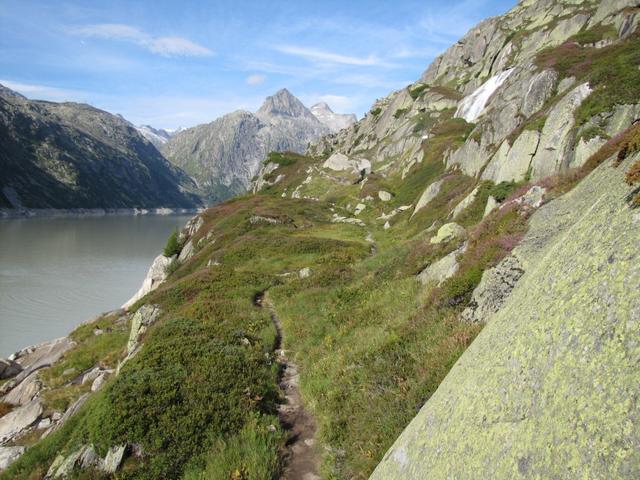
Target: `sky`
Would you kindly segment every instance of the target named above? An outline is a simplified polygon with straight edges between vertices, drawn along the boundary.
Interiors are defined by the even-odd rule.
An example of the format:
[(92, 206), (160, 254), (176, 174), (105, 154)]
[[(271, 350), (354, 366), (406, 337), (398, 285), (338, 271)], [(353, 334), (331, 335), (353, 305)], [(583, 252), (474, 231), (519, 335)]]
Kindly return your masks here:
[(285, 87), (309, 106), (320, 101), (326, 101), (335, 112), (363, 115), (375, 100), (416, 81), (432, 60), (482, 19), (504, 13), (514, 6), (517, 0), (390, 0), (380, 1), (234, 0), (184, 1), (118, 0), (102, 1), (0, 0), (0, 83), (33, 99), (86, 102), (113, 113), (119, 113), (135, 124), (174, 129), (209, 122), (222, 115), (238, 109), (256, 111), (266, 97)]

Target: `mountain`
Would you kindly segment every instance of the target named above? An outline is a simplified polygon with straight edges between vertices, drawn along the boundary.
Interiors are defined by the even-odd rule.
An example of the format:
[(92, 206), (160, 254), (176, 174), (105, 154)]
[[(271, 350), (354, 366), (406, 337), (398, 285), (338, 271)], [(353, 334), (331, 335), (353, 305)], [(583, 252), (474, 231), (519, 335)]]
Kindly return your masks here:
[(140, 126), (135, 127), (138, 132), (158, 149), (159, 149), (168, 141), (172, 134), (168, 131), (163, 129), (156, 129), (148, 125), (144, 125)]
[(355, 114), (337, 114), (332, 111), (328, 104), (323, 101), (312, 106), (310, 110), (314, 116), (330, 129), (333, 134), (351, 125), (357, 121)]
[[(230, 478), (433, 479), (640, 478), (640, 406), (638, 402), (640, 339), (640, 10), (636, 1), (521, 0), (509, 13), (480, 23), (433, 62), (418, 81), (375, 102), (362, 120), (313, 142), (305, 153), (272, 152), (263, 160), (251, 194), (238, 196), (193, 217), (153, 263), (133, 305), (100, 316), (63, 339), (24, 350), (1, 362), (0, 441), (7, 445), (35, 442), (26, 450), (0, 450), (20, 457), (0, 479), (90, 476), (145, 478)], [(285, 97), (267, 102), (263, 115), (286, 111), (305, 112)], [(241, 111), (229, 120), (251, 132), (263, 120)]]
[(183, 172), (166, 161), (153, 145), (143, 139), (126, 120), (85, 104), (36, 101), (30, 100), (4, 87), (0, 93), (0, 206), (4, 208), (155, 208), (160, 207), (191, 208), (199, 205), (199, 198), (192, 193), (195, 183)]
[(247, 190), (251, 180), (259, 170), (262, 161), (270, 151), (284, 151), (303, 152), (310, 142), (329, 132), (329, 128), (320, 122), (301, 102), (286, 89), (282, 89), (272, 96), (268, 97), (256, 113), (237, 111), (226, 115), (206, 125), (201, 125), (175, 133), (161, 149), (162, 153), (174, 164), (183, 169), (197, 180), (202, 194), (211, 202), (220, 201)]

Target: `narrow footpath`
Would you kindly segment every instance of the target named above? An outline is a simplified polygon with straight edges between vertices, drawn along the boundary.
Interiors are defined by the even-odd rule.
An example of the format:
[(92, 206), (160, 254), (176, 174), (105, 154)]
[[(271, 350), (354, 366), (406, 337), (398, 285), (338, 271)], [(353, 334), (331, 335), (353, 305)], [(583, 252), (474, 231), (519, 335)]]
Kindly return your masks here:
[(286, 445), (287, 451), (284, 460), (284, 468), (280, 480), (320, 480), (319, 472), (319, 460), (315, 447), (315, 440), (316, 424), (312, 414), (305, 409), (299, 387), (299, 377), (297, 366), (288, 359), (284, 345), (282, 327), (281, 322), (268, 298), (263, 293), (256, 296), (255, 305), (268, 309), (276, 331), (276, 339), (274, 348), (280, 368), (279, 386), (285, 395), (286, 402), (278, 406), (278, 413), (280, 424), (289, 434)]

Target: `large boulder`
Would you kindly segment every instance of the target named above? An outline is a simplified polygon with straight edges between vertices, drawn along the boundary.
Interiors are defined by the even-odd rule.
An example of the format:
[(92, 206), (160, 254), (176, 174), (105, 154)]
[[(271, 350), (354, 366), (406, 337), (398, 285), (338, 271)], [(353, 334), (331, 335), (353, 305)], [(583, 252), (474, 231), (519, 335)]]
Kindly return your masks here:
[(159, 287), (163, 283), (167, 276), (167, 270), (170, 265), (176, 258), (171, 257), (167, 257), (163, 255), (159, 255), (154, 260), (144, 280), (142, 285), (136, 294), (124, 304), (123, 304), (121, 308), (128, 309), (146, 295)]
[(39, 419), (43, 412), (43, 408), (41, 402), (37, 399), (35, 399), (25, 405), (20, 407), (1, 417), (0, 418), (0, 445), (9, 441), (36, 423)]
[(440, 227), (436, 235), (430, 239), (430, 244), (437, 244), (446, 243), (452, 240), (457, 239), (461, 239), (466, 238), (466, 230), (458, 224), (454, 223), (448, 223)]
[(485, 327), (389, 451), (371, 476), (372, 480), (416, 478), (640, 478), (640, 462), (635, 445), (640, 444), (640, 407), (635, 400), (640, 382), (640, 289), (640, 214), (624, 201), (631, 188), (624, 183), (624, 174), (631, 162), (640, 159), (638, 154), (615, 170), (609, 162), (596, 170), (569, 193), (545, 205), (532, 215), (528, 234), (515, 251), (525, 272), (500, 309), (489, 317)]
[(466, 251), (466, 244), (429, 265), (417, 275), (417, 280), (424, 286), (432, 285), (440, 286), (443, 282), (457, 273), (459, 266), (457, 258)]
[(28, 403), (39, 393), (42, 388), (42, 383), (39, 378), (37, 371), (25, 379), (15, 387), (6, 395), (0, 399), (3, 402), (14, 405), (24, 405)]
[(441, 187), (443, 183), (443, 180), (439, 180), (430, 184), (425, 190), (419, 199), (413, 212), (411, 216), (412, 217), (429, 203), (437, 196), (440, 191)]

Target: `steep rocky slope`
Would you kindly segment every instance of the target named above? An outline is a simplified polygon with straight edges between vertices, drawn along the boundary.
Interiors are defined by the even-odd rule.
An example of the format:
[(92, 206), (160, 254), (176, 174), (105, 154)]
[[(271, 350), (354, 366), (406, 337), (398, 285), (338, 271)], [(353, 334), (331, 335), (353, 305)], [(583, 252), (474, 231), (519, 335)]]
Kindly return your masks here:
[[(128, 308), (101, 316), (73, 332), (63, 356), (38, 370), (36, 379), (20, 373), (22, 354), (1, 364), (10, 379), (1, 387), (6, 404), (0, 426), (10, 439), (0, 440), (7, 455), (20, 456), (2, 478), (78, 475), (135, 478), (276, 478), (297, 460), (293, 426), (278, 420), (276, 413), (289, 406), (280, 386), (278, 337), (286, 338), (286, 359), (297, 366), (296, 383), (316, 429), (313, 439), (323, 479), (451, 478), (636, 478), (638, 473), (637, 334), (639, 291), (640, 126), (635, 120), (640, 94), (638, 7), (633, 2), (523, 1), (506, 15), (483, 22), (433, 63), (419, 81), (377, 102), (362, 120), (313, 144), (305, 155), (273, 151), (262, 162), (252, 194), (228, 200), (195, 217), (153, 266), (140, 294)], [(277, 330), (261, 304), (264, 298), (277, 316)], [(91, 394), (95, 374), (103, 378)]]
[(285, 89), (266, 99), (256, 114), (244, 111), (233, 112), (218, 119), (211, 123), (191, 128), (175, 134), (161, 150), (171, 162), (180, 167), (197, 179), (200, 189), (210, 202), (220, 201), (247, 190), (251, 180), (258, 171), (260, 163), (269, 151), (287, 151), (302, 152), (306, 149), (309, 142), (328, 132), (329, 128), (319, 121), (301, 102)]
[(193, 208), (201, 202), (192, 192), (196, 185), (184, 172), (168, 163), (152, 144), (143, 139), (129, 123), (119, 117), (84, 104), (31, 101), (3, 87), (0, 97), (0, 208), (147, 208), (168, 207)]

